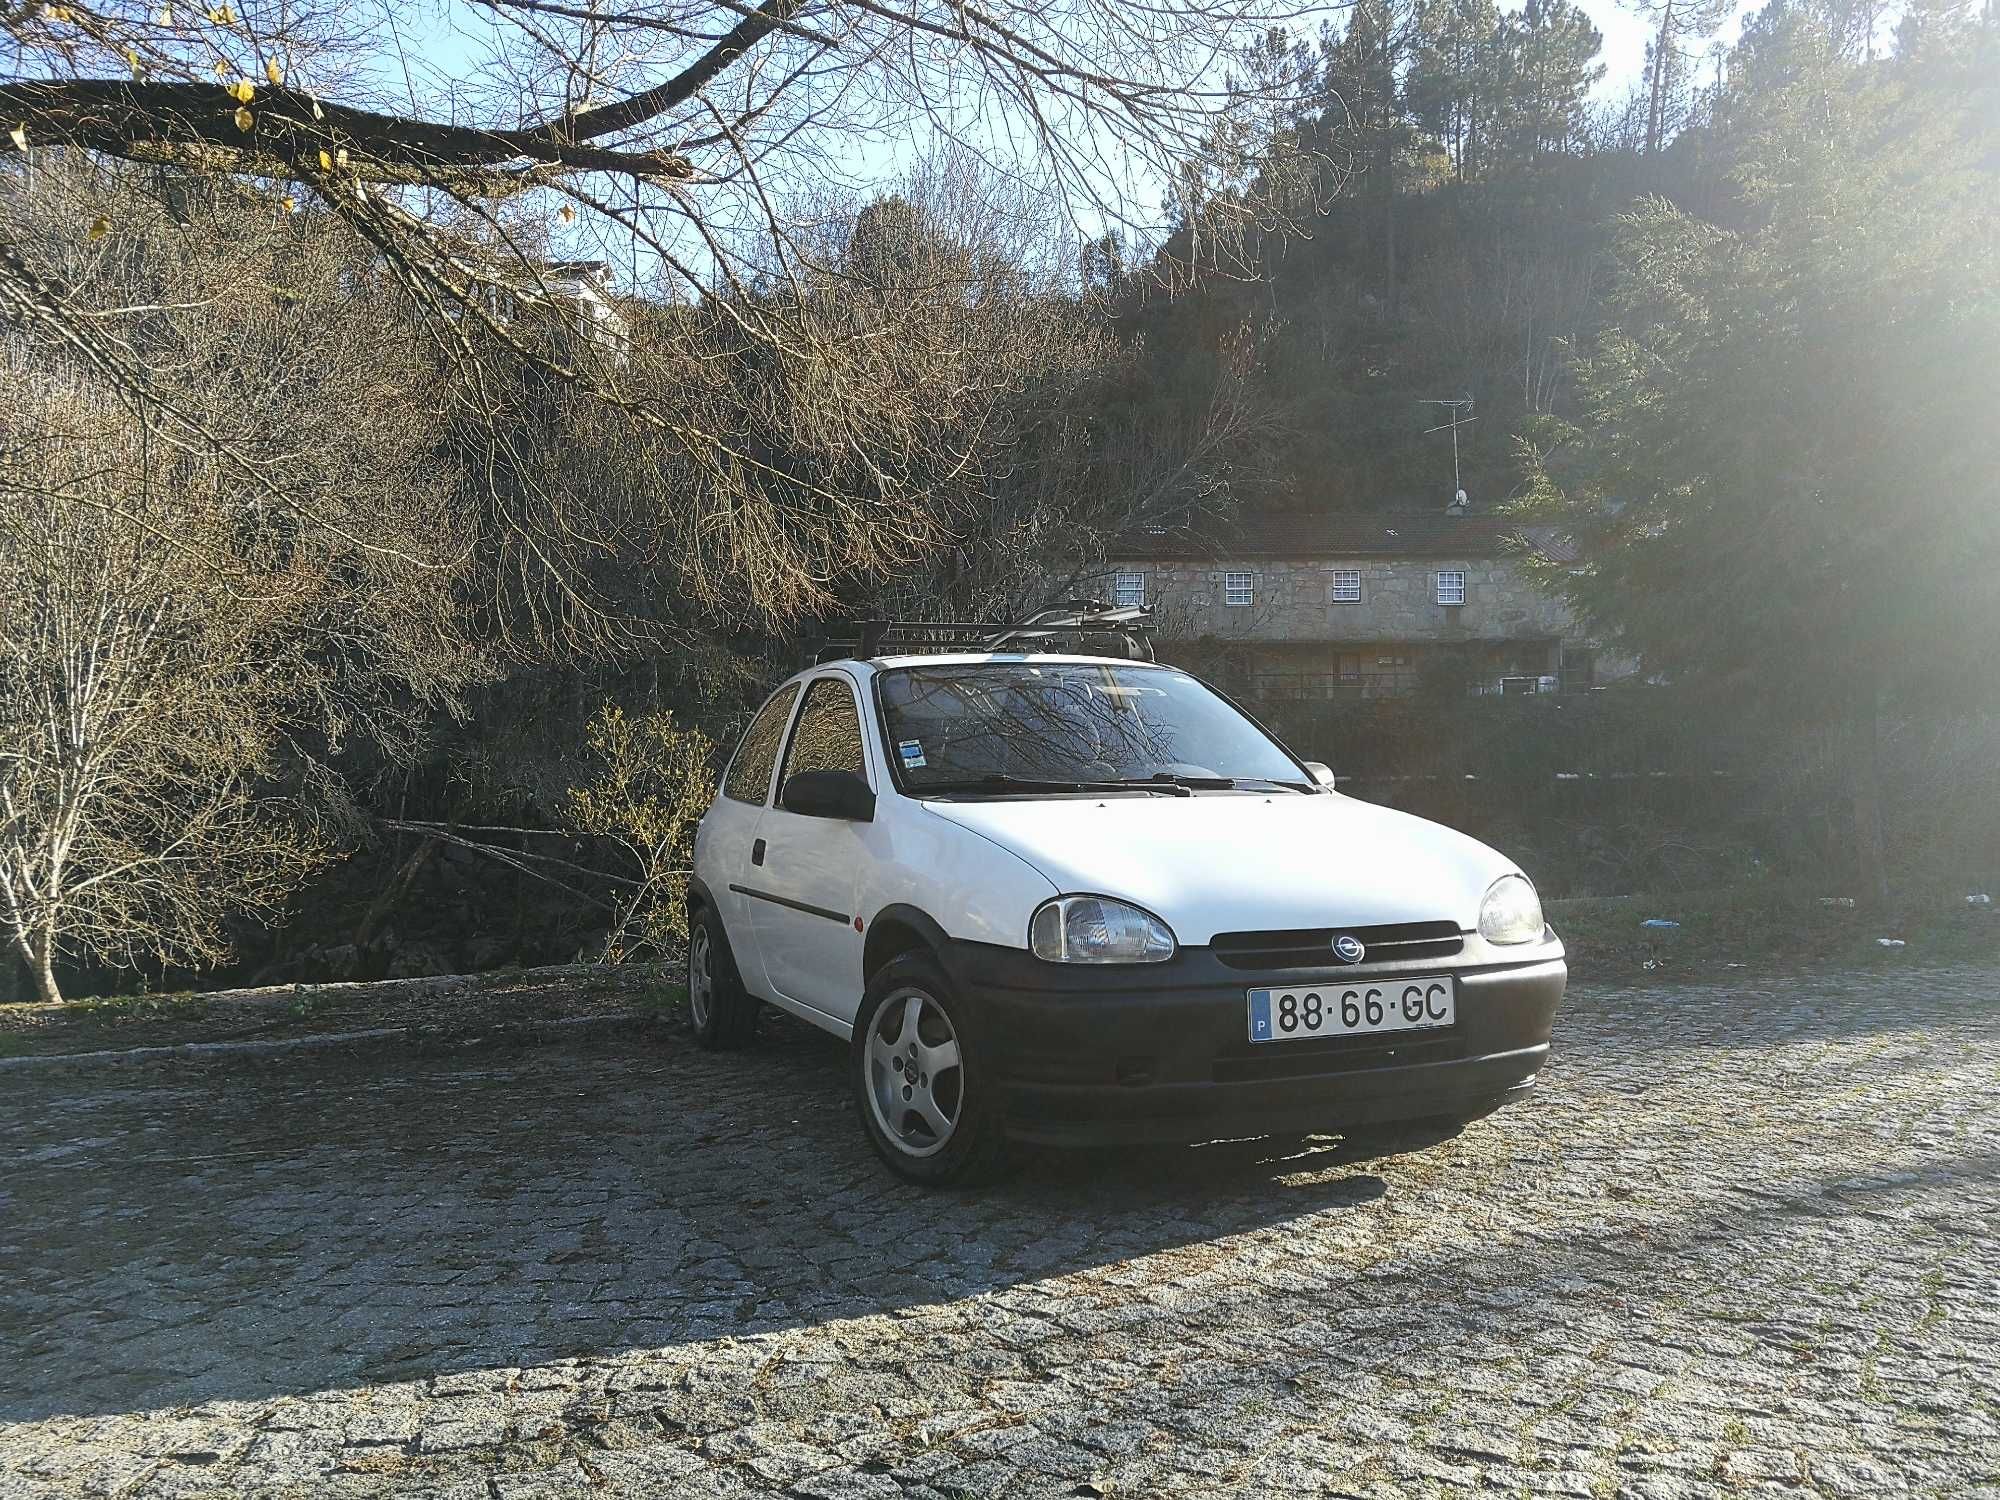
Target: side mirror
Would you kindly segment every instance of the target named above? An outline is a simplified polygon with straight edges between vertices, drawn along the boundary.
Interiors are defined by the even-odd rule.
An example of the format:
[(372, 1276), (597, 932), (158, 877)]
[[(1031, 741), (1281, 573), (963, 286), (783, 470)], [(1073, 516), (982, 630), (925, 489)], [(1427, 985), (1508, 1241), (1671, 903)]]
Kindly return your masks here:
[(804, 816), (859, 822), (873, 822), (876, 800), (875, 794), (859, 776), (847, 771), (830, 770), (798, 773), (786, 779), (780, 798), (784, 810)]
[(1336, 784), (1335, 774), (1331, 767), (1320, 761), (1306, 761), (1302, 762), (1316, 785), (1332, 790)]

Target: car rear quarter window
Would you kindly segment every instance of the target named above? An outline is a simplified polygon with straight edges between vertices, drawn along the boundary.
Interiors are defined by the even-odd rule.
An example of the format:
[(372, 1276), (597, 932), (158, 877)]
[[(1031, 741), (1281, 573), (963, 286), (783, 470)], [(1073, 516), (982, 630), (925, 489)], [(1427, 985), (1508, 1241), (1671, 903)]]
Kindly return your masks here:
[(724, 783), (723, 793), (733, 800), (760, 805), (764, 802), (790, 710), (798, 695), (798, 688), (793, 686), (773, 697), (757, 715), (744, 735)]
[(848, 771), (866, 780), (861, 729), (853, 692), (843, 677), (833, 676), (813, 680), (806, 688), (806, 698), (794, 730), (778, 789), (782, 800), (784, 782), (797, 773), (835, 770)]

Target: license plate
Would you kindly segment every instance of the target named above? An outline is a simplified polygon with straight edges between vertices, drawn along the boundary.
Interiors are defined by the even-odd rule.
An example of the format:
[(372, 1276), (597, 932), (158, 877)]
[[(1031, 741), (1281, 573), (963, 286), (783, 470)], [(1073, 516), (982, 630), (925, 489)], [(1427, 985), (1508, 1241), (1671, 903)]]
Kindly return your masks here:
[(1455, 1020), (1455, 990), (1450, 976), (1400, 976), (1369, 983), (1330, 983), (1275, 989), (1248, 990), (1249, 1040), (1257, 1043), (1314, 1038), (1378, 1034), (1449, 1027)]

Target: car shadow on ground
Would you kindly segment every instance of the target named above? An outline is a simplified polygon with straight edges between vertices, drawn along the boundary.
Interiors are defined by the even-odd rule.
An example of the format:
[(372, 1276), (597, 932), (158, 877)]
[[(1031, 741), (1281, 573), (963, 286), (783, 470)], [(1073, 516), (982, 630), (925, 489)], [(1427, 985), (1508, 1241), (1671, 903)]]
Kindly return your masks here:
[(0, 1279), (14, 1289), (0, 1309), (0, 1420), (178, 1407), (652, 1350), (698, 1349), (703, 1342), (955, 1301), (1377, 1202), (1390, 1190), (1372, 1165), (1431, 1138), (1225, 1142), (1193, 1148), (1025, 1153), (1011, 1176), (986, 1188), (930, 1191), (896, 1180), (872, 1157), (844, 1092), (838, 1045), (800, 1026), (777, 1024), (746, 1054), (700, 1054), (682, 1036), (637, 1056), (605, 1046), (351, 1060), (314, 1069), (156, 1071), (37, 1086), (0, 1107)]

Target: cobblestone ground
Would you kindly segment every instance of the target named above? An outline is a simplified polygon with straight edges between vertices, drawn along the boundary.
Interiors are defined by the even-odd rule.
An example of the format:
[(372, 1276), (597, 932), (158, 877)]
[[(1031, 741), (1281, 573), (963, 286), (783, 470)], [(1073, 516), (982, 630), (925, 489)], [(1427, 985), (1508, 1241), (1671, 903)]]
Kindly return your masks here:
[(1587, 991), (1573, 996), (1540, 1097), (1428, 1149), (1376, 1154), (1332, 1143), (1285, 1161), (1246, 1147), (1034, 1158), (1001, 1189), (935, 1196), (896, 1185), (871, 1159), (841, 1094), (839, 1048), (786, 1023), (755, 1052), (717, 1060), (678, 1043), (644, 1056), (556, 1048), (302, 1070), (147, 1073), (7, 1085), (0, 1122), (0, 1494), (16, 1495), (869, 1497), (1054, 1496), (2000, 1494), (2000, 970), (1955, 969), (1744, 988)]

